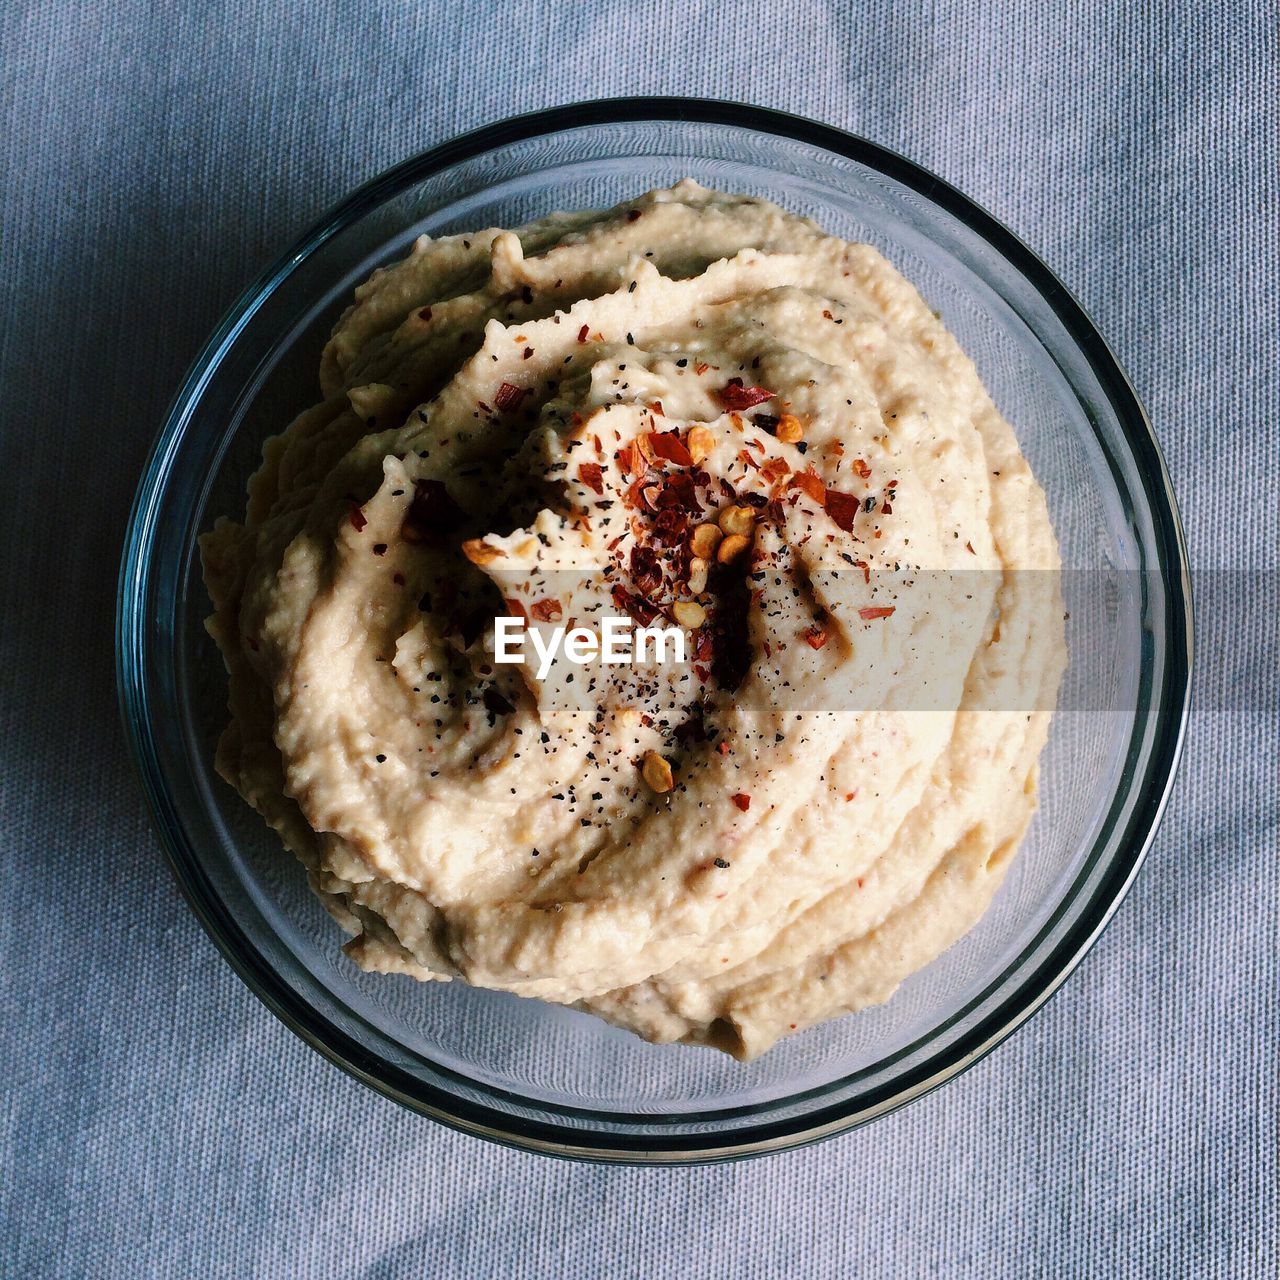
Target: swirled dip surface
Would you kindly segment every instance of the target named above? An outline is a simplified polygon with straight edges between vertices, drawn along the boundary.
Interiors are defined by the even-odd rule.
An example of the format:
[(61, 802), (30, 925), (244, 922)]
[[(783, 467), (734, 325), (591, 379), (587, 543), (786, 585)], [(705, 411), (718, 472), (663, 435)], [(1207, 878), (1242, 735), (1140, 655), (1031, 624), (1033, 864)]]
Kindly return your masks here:
[[(683, 183), (612, 210), (417, 242), (407, 259), (373, 274), (335, 329), (320, 366), (323, 400), (268, 443), (242, 525), (222, 519), (202, 542), (216, 637), (230, 670), (231, 712), (217, 766), (306, 864), (314, 888), (352, 936), (345, 951), (362, 968), (467, 982), (582, 1007), (654, 1041), (704, 1042), (749, 1059), (790, 1031), (882, 1000), (980, 918), (1034, 811), (1038, 759), (1065, 659), (1055, 544), (1043, 495), (969, 360), (908, 282), (871, 247), (841, 241), (772, 205)], [(494, 616), (594, 627), (608, 614), (685, 627), (688, 662), (556, 667), (548, 676), (494, 660)]]

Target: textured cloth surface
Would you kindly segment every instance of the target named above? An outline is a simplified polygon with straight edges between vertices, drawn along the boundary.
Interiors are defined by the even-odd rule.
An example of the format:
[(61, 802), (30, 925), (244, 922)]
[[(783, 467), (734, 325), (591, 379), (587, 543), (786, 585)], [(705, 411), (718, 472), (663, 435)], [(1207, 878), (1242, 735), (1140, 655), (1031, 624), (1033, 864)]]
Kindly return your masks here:
[[(244, 0), (178, 6), (9, 0), (0, 16), (1, 267), (0, 804), (4, 828), (0, 963), (0, 1274), (18, 1276), (1247, 1276), (1276, 1274), (1276, 475), (1280, 468), (1277, 380), (1277, 18), (1266, 3), (960, 5), (916, 0), (841, 5), (834, 0), (290, 5)], [(349, 1079), (294, 1038), (238, 982), (183, 904), (144, 815), (117, 725), (111, 669), (114, 574), (128, 505), (144, 455), (185, 365), (241, 287), (334, 200), (380, 169), (455, 132), (527, 108), (637, 91), (737, 98), (807, 114), (897, 148), (962, 188), (1038, 249), (1094, 315), (1149, 406), (1182, 501), (1201, 598), (1197, 699), (1178, 787), (1143, 874), (1100, 942), (1047, 1009), (961, 1079), (873, 1126), (799, 1152), (710, 1169), (638, 1170), (574, 1165), (496, 1148), (408, 1114)]]

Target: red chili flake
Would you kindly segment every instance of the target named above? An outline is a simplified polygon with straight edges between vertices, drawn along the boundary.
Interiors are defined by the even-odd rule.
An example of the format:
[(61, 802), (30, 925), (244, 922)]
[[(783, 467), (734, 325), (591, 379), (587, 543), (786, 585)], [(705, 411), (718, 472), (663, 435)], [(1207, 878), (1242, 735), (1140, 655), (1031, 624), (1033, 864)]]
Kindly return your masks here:
[(665, 416), (665, 412), (662, 404), (660, 400), (655, 400), (650, 406), (651, 410), (660, 416)]
[(626, 613), (634, 620), (646, 627), (657, 615), (658, 611), (647, 602), (629, 592), (620, 584), (615, 584), (611, 592), (615, 607)]
[(349, 505), (349, 518), (352, 526), (356, 532), (361, 532), (366, 526), (368, 521), (359, 504), (352, 501)]
[(892, 514), (893, 509), (891, 503), (886, 499), (881, 505), (881, 514), (886, 515)]
[(825, 504), (826, 494), (826, 487), (821, 478), (811, 467), (804, 471), (795, 473), (790, 481), (790, 485), (801, 489), (817, 504), (821, 506)]
[(860, 618), (865, 621), (875, 620), (890, 617), (895, 611), (895, 606), (875, 606), (873, 607), (863, 607), (858, 610)]
[(846, 802), (851, 802), (855, 799), (857, 794), (856, 790), (845, 794), (844, 798)]
[(531, 389), (519, 387), (504, 381), (499, 388), (493, 400), (497, 408), (502, 411), (510, 411), (518, 408), (524, 396), (530, 393)]
[(417, 479), (414, 486), (414, 494), (401, 529), (401, 536), (408, 543), (419, 544), (456, 526), (465, 517), (462, 509), (450, 496), (443, 482), (433, 479)]
[(638, 463), (637, 451), (633, 443), (630, 442), (615, 453), (620, 473), (625, 477), (629, 477), (637, 467)]
[(870, 584), (870, 568), (868, 563), (864, 560), (854, 560), (854, 565), (862, 570), (864, 575), (864, 582)]
[(729, 743), (725, 740), (722, 740), (718, 743), (716, 748), (719, 754), (723, 755), (727, 755), (730, 751)]
[(581, 463), (578, 469), (579, 480), (596, 494), (603, 494), (603, 474), (601, 466), (595, 463)]
[(504, 598), (504, 602), (510, 615), (524, 619), (528, 619), (528, 614), (522, 601), (516, 598)]
[[(624, 494), (623, 499), (624, 506), (630, 508), (639, 508), (647, 505), (644, 496), (646, 488), (653, 488), (646, 473), (632, 482)], [(642, 536), (643, 526), (633, 517), (631, 523), (636, 536)]]
[(751, 799), (750, 795), (745, 793), (735, 793), (731, 798), (733, 803), (742, 811), (745, 812), (749, 810)]
[(760, 468), (754, 457), (746, 448), (739, 451), (738, 460), (743, 464), (745, 468), (758, 471)]
[(665, 508), (657, 513), (654, 523), (654, 538), (667, 546), (679, 546), (685, 541), (689, 525), (689, 518), (687, 514), (674, 508)]
[(584, 345), (587, 341), (589, 330), (589, 326), (585, 324), (580, 328), (577, 337), (577, 342)]
[(741, 378), (733, 378), (716, 393), (724, 409), (732, 411), (743, 411), (773, 398), (774, 393), (764, 388), (756, 386), (744, 386)]
[(862, 458), (856, 458), (852, 464), (852, 468), (859, 477), (865, 480), (869, 478), (871, 474), (871, 470), (868, 464)]
[(651, 547), (637, 545), (632, 548), (630, 559), (630, 573), (636, 588), (645, 595), (652, 595), (662, 585), (662, 575), (660, 563), (657, 554)]
[(816, 625), (809, 628), (804, 634), (805, 641), (813, 650), (821, 650), (825, 645), (829, 637), (826, 626)]
[(695, 372), (698, 376), (702, 375), (711, 367), (709, 363), (702, 361), (695, 362)]
[(687, 447), (680, 439), (677, 431), (669, 432), (651, 432), (648, 436), (648, 442), (655, 456), (674, 462), (678, 466), (687, 467), (693, 465), (693, 458)]
[(976, 554), (970, 540), (965, 542), (966, 550), (971, 554), (977, 555)]
[(761, 469), (762, 475), (771, 485), (791, 473), (787, 462), (781, 458), (772, 458)]
[(676, 472), (667, 477), (656, 498), (655, 506), (660, 509), (676, 508), (689, 512), (701, 510), (692, 476), (686, 472)]
[(546, 598), (537, 601), (532, 604), (529, 611), (532, 618), (538, 621), (547, 622), (557, 619), (562, 615), (562, 606), (558, 600)]
[(852, 530), (855, 517), (860, 506), (858, 497), (827, 488), (825, 498), (825, 510), (836, 525), (847, 532)]

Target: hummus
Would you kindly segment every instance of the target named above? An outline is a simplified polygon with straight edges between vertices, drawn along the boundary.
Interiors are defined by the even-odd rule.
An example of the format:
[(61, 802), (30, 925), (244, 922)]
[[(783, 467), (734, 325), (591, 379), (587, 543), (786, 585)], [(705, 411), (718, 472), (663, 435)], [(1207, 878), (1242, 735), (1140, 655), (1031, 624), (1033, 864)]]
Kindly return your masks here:
[[(305, 864), (313, 887), (350, 935), (345, 951), (360, 968), (506, 990), (587, 1010), (652, 1041), (708, 1044), (748, 1060), (790, 1032), (881, 1001), (979, 920), (1035, 810), (1037, 765), (1065, 661), (1057, 550), (1043, 494), (967, 357), (913, 288), (882, 256), (757, 199), (711, 192), (687, 181), (602, 213), (556, 215), (522, 228), (417, 240), (407, 259), (373, 273), (335, 328), (319, 369), (323, 399), (267, 443), (242, 524), (223, 519), (201, 541), (215, 636), (230, 671), (230, 716), (217, 767)], [(495, 661), (495, 617), (543, 629), (619, 616), (683, 630), (686, 661), (534, 667)]]

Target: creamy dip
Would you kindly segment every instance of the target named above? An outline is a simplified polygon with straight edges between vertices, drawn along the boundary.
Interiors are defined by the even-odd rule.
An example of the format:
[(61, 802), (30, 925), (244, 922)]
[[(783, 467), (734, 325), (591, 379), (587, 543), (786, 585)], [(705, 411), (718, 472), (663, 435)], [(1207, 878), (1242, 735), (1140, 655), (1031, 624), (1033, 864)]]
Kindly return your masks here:
[[(243, 524), (221, 519), (202, 543), (213, 633), (229, 666), (231, 719), (218, 747), (218, 768), (306, 865), (314, 889), (351, 936), (344, 950), (363, 969), (466, 982), (583, 1008), (653, 1041), (705, 1043), (750, 1059), (793, 1030), (878, 1002), (970, 928), (988, 905), (1035, 809), (1037, 766), (1065, 659), (1056, 547), (1043, 493), (967, 357), (910, 284), (873, 248), (840, 240), (766, 202), (681, 183), (604, 212), (553, 216), (523, 228), (417, 240), (407, 259), (372, 274), (336, 326), (320, 365), (322, 400), (267, 443)], [(687, 661), (534, 667), (495, 661), (496, 617), (545, 631), (617, 617), (682, 629)]]

